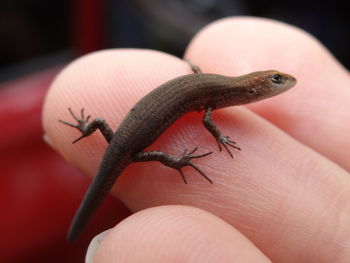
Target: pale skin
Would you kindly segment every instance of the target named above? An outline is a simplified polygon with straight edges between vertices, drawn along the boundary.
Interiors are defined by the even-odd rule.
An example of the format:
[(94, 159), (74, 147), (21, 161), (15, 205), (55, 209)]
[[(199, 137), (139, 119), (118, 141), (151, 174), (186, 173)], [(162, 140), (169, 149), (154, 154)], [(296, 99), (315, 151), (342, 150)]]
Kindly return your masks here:
[[(217, 125), (242, 148), (242, 152), (235, 152), (233, 160), (224, 152), (219, 152), (213, 138), (202, 126), (200, 114), (195, 113), (184, 116), (155, 142), (151, 148), (178, 155), (183, 152), (185, 146), (198, 146), (203, 152), (214, 151), (212, 155), (195, 162), (215, 183), (210, 184), (189, 168), (185, 170), (189, 185), (184, 184), (176, 172), (158, 163), (136, 163), (127, 168), (111, 192), (132, 210), (134, 214), (111, 230), (96, 251), (93, 262), (134, 262), (142, 258), (146, 262), (229, 262), (234, 259), (238, 262), (350, 262), (350, 256), (350, 132), (350, 74), (317, 42), (307, 34), (289, 26), (272, 21), (249, 18), (224, 19), (208, 26), (194, 38), (187, 49), (185, 57), (201, 67), (202, 71), (227, 75), (239, 75), (258, 70), (276, 69), (294, 75), (298, 80), (297, 86), (284, 94), (246, 107), (232, 107), (215, 112), (213, 117)], [(106, 144), (101, 134), (96, 133), (72, 146), (71, 142), (79, 136), (78, 132), (57, 122), (58, 119), (67, 118), (67, 108), (71, 107), (77, 111), (83, 107), (93, 117), (104, 117), (114, 130), (128, 111), (138, 100), (155, 87), (176, 76), (191, 73), (187, 63), (169, 55), (154, 51), (125, 49), (99, 52), (76, 61), (63, 71), (53, 84), (45, 103), (43, 117), (44, 127), (51, 144), (68, 160), (90, 176), (94, 176)], [(182, 204), (197, 207), (177, 206), (173, 204)]]

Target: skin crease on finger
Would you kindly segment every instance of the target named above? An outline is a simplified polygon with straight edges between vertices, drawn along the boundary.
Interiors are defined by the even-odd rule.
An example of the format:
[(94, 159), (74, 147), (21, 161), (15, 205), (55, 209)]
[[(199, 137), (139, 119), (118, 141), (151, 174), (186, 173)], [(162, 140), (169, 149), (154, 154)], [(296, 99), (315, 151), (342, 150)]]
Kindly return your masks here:
[[(338, 166), (311, 149), (311, 145), (301, 143), (291, 137), (274, 126), (286, 126), (284, 116), (291, 118), (293, 126), (298, 120), (292, 114), (291, 99), (304, 91), (303, 77), (307, 69), (298, 54), (302, 51), (305, 58), (307, 52), (302, 48), (314, 40), (297, 30), (274, 22), (245, 19), (227, 19), (208, 27), (197, 36), (185, 55), (207, 72), (236, 75), (256, 70), (272, 68), (290, 73), (298, 78), (298, 86), (288, 92), (266, 102), (266, 107), (281, 114), (269, 119), (273, 125), (243, 107), (228, 108), (214, 113), (214, 120), (221, 129), (242, 147), (242, 153), (236, 153), (233, 160), (226, 155), (217, 151), (215, 142), (202, 126), (199, 113), (189, 114), (174, 124), (151, 148), (179, 155), (184, 149), (199, 145), (201, 152), (214, 151), (214, 155), (196, 162), (215, 182), (211, 186), (190, 169), (184, 169), (190, 185), (184, 185), (176, 172), (157, 163), (133, 164), (126, 170), (112, 191), (134, 211), (162, 204), (187, 204), (200, 207), (221, 217), (241, 231), (274, 261), (283, 262), (348, 262), (349, 258), (350, 184), (349, 174)], [(57, 77), (48, 94), (43, 113), (44, 127), (54, 147), (73, 163), (89, 175), (93, 176), (106, 145), (101, 135), (95, 134), (74, 145), (69, 143), (78, 136), (77, 132), (59, 125), (56, 120), (69, 117), (66, 108), (70, 106), (78, 111), (82, 106), (94, 117), (102, 116), (115, 129), (132, 105), (150, 90), (167, 80), (190, 72), (188, 65), (177, 59), (159, 52), (127, 50), (101, 52), (87, 56), (73, 63)], [(236, 42), (247, 40), (238, 33), (244, 31), (247, 35), (253, 22), (261, 28), (257, 32), (284, 32), (285, 37), (265, 41), (256, 48), (244, 51), (241, 44), (226, 50), (226, 58), (222, 52), (226, 49), (220, 48), (228, 34), (213, 39), (211, 47), (215, 46), (216, 55), (207, 46), (208, 52), (202, 49), (199, 53), (206, 54), (200, 58), (196, 50), (201, 48), (198, 43), (212, 27), (233, 27), (230, 32), (236, 36)], [(342, 78), (344, 71), (334, 61), (329, 67), (337, 78)], [(251, 43), (260, 43), (258, 37), (251, 32)], [(246, 53), (244, 57), (234, 53), (236, 49)], [(284, 50), (292, 44), (300, 46), (294, 49)], [(332, 60), (327, 53), (323, 59)], [(238, 22), (239, 28), (234, 27)]]
[(119, 224), (109, 232), (98, 248), (93, 257), (95, 263), (112, 262), (186, 262), (190, 263), (199, 262), (203, 263), (208, 262), (232, 262), (233, 258), (235, 262), (271, 262), (252, 243), (236, 230), (224, 221), (202, 210), (196, 208), (183, 206), (162, 206), (144, 210), (131, 216)]

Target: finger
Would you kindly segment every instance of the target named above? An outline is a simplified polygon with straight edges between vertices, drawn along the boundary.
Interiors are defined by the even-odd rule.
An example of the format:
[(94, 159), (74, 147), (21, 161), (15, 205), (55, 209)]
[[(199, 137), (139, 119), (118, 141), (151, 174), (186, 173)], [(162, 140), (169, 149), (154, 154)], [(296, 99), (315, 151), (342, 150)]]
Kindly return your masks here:
[(262, 101), (248, 107), (284, 130), (292, 136), (350, 171), (350, 142), (349, 138), (350, 130), (350, 113), (349, 109), (350, 99), (350, 75), (318, 41), (303, 31), (288, 25), (261, 18), (228, 18), (216, 22), (203, 29), (190, 44), (185, 57), (198, 64), (204, 72), (216, 72), (229, 75), (238, 75), (258, 70), (276, 69), (294, 75), (298, 81), (297, 86), (286, 93), (269, 100)]
[(270, 262), (270, 260), (246, 238), (231, 226), (219, 218), (202, 210), (196, 208), (181, 206), (164, 206), (144, 210), (131, 216), (112, 229), (103, 240), (92, 257), (95, 263), (110, 262), (224, 262), (230, 262), (234, 259), (235, 262)]

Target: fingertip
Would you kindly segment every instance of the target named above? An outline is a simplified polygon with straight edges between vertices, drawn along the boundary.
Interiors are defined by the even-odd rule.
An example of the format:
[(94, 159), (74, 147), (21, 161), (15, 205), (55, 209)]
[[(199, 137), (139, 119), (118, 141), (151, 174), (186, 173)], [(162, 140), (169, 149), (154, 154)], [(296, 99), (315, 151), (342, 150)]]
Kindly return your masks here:
[(246, 238), (231, 226), (219, 218), (209, 213), (197, 208), (182, 206), (161, 206), (144, 210), (131, 216), (113, 228), (102, 242), (96, 251), (94, 262), (202, 262), (231, 262), (233, 258), (236, 262), (270, 262), (267, 257)]
[[(232, 17), (219, 20), (203, 28), (192, 40), (186, 52), (186, 57), (201, 66), (204, 72), (218, 72), (225, 75), (239, 75), (253, 71), (275, 69), (293, 75), (297, 80), (297, 85), (285, 93), (267, 100), (247, 105), (247, 107), (304, 144), (344, 167), (349, 170), (349, 155), (344, 143), (348, 142), (347, 135), (348, 125), (349, 113), (348, 108), (350, 96), (349, 89), (349, 73), (317, 39), (305, 31), (294, 26), (270, 19), (249, 17)], [(325, 142), (324, 138), (329, 138)]]
[(85, 108), (86, 115), (91, 115), (93, 119), (99, 117), (103, 117), (114, 131), (118, 127), (119, 123), (133, 105), (151, 90), (168, 80), (191, 72), (190, 67), (180, 59), (165, 53), (150, 50), (130, 49), (119, 49), (117, 50), (107, 50), (95, 52), (79, 58), (68, 65), (55, 79), (47, 93), (42, 114), (43, 126), (51, 145), (57, 150), (69, 161), (88, 174), (93, 174), (96, 169), (103, 152), (107, 145), (102, 136), (97, 132), (73, 145), (70, 143), (81, 136), (80, 132), (73, 127), (61, 124), (58, 120), (62, 120), (66, 122), (75, 123), (76, 121), (69, 113), (69, 108), (75, 113)]
[[(286, 72), (297, 73), (310, 70), (311, 63), (318, 63), (319, 59), (316, 60), (311, 58), (318, 58), (320, 54), (326, 59), (336, 61), (318, 40), (308, 33), (294, 26), (274, 20), (264, 18), (250, 17), (231, 17), (218, 20), (206, 26), (193, 38), (186, 51), (185, 56), (193, 62), (199, 64), (205, 72), (218, 72), (230, 75), (239, 75), (259, 70), (274, 69), (278, 69)], [(302, 59), (303, 63), (299, 63)]]

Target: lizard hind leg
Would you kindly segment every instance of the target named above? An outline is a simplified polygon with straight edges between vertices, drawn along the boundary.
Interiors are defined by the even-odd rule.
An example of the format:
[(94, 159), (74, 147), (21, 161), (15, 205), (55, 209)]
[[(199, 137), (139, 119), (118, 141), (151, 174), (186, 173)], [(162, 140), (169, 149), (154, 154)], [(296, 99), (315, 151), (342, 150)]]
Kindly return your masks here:
[(182, 168), (186, 166), (190, 166), (196, 170), (196, 171), (212, 184), (213, 182), (203, 171), (191, 162), (192, 159), (201, 158), (212, 154), (212, 152), (208, 152), (203, 154), (197, 155), (192, 154), (199, 148), (195, 147), (192, 151), (188, 152), (186, 149), (179, 157), (174, 157), (162, 152), (158, 151), (153, 151), (141, 152), (134, 155), (133, 160), (135, 162), (158, 161), (165, 165), (174, 169), (178, 170), (185, 184), (187, 184), (186, 178), (182, 170)]

